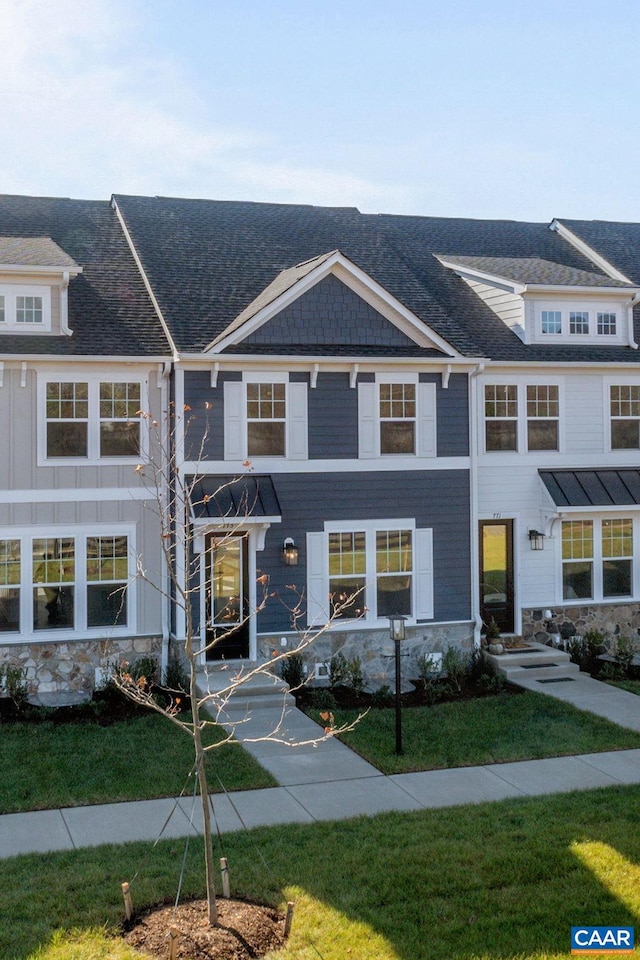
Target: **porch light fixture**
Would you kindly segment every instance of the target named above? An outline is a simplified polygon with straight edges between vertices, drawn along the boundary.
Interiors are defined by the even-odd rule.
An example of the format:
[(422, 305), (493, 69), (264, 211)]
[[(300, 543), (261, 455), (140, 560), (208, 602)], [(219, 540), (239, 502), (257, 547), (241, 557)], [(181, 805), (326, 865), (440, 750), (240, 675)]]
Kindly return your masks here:
[(283, 548), (283, 559), (285, 564), (291, 566), (297, 565), (299, 552), (294, 542), (293, 538), (288, 537), (284, 539)]
[(530, 541), (531, 550), (536, 551), (542, 551), (544, 548), (544, 534), (534, 529), (530, 529), (528, 532), (529, 541)]

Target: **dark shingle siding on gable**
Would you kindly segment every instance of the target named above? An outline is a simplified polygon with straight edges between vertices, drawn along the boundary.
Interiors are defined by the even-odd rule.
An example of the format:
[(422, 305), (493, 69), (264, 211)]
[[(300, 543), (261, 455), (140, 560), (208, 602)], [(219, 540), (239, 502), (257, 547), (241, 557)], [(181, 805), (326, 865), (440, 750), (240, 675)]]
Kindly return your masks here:
[(69, 324), (73, 336), (1, 335), (0, 350), (3, 354), (49, 354), (53, 356), (170, 356), (169, 346), (110, 202), (10, 196), (0, 196), (0, 237), (49, 237), (83, 269), (83, 273), (71, 281), (69, 287)]
[(395, 326), (337, 278), (331, 275), (321, 280), (309, 291), (284, 308), (272, 319), (268, 321), (242, 342), (248, 344), (342, 344), (412, 347), (416, 345)]

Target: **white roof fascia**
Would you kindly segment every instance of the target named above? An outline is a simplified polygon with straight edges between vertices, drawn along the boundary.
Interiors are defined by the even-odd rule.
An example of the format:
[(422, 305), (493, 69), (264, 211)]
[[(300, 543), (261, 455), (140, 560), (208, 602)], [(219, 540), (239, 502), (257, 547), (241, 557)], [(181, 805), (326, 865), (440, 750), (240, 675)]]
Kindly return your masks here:
[(631, 298), (637, 296), (640, 292), (640, 288), (630, 286), (624, 288), (618, 287), (598, 286), (547, 284), (538, 284), (530, 283), (524, 286), (523, 294), (532, 293), (538, 294), (543, 293), (567, 293), (569, 294), (576, 293), (582, 296), (600, 296), (605, 295), (609, 297), (613, 296)]
[(557, 233), (565, 240), (613, 279), (629, 283), (632, 282), (628, 277), (616, 268), (600, 254), (570, 230), (560, 221), (554, 218), (548, 228)]
[(63, 266), (39, 266), (15, 264), (4, 264), (0, 263), (0, 273), (37, 275), (40, 276), (49, 276), (57, 279), (62, 277), (66, 273), (70, 276), (75, 277), (83, 272), (83, 268), (78, 266), (74, 268)]
[(510, 278), (495, 274), (490, 274), (484, 271), (465, 265), (463, 266), (447, 259), (438, 256), (436, 257), (443, 266), (452, 270), (463, 278), (467, 277), (492, 285), (498, 283), (511, 289), (513, 293), (521, 295), (527, 288), (526, 284), (519, 283)]
[(114, 196), (112, 196), (111, 203), (112, 207), (115, 211), (122, 230), (147, 291), (172, 351), (172, 358), (173, 362), (178, 362), (179, 358), (179, 353), (170, 332), (152, 287), (149, 281), (132, 239)]
[(337, 250), (333, 255), (250, 318), (242, 325), (227, 335), (223, 333), (212, 343), (207, 352), (216, 353), (240, 342), (331, 273), (348, 286), (419, 346), (439, 348), (453, 356), (461, 357), (459, 352), (429, 328), (397, 300), (379, 284)]

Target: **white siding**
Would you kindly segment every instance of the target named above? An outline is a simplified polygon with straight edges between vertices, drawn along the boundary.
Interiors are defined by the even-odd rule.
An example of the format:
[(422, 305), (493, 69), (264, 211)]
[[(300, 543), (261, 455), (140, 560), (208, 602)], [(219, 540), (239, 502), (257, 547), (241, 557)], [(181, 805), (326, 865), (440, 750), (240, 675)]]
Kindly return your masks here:
[(608, 416), (608, 411), (604, 411), (603, 379), (601, 375), (567, 376), (565, 383), (565, 430), (567, 455), (586, 454), (598, 455), (605, 453), (605, 415)]
[(464, 278), (473, 291), (497, 314), (504, 323), (522, 338), (524, 331), (525, 320), (524, 313), (524, 302), (521, 296), (468, 278)]

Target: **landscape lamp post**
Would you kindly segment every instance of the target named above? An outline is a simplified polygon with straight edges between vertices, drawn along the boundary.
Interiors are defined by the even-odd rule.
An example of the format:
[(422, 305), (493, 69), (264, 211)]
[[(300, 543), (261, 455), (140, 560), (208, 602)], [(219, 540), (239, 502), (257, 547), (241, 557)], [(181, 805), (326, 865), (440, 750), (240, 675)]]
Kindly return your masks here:
[(390, 636), (395, 645), (395, 713), (396, 743), (395, 751), (398, 756), (403, 753), (402, 744), (402, 725), (401, 702), (401, 644), (405, 637), (405, 616), (393, 616), (389, 617), (390, 625)]

